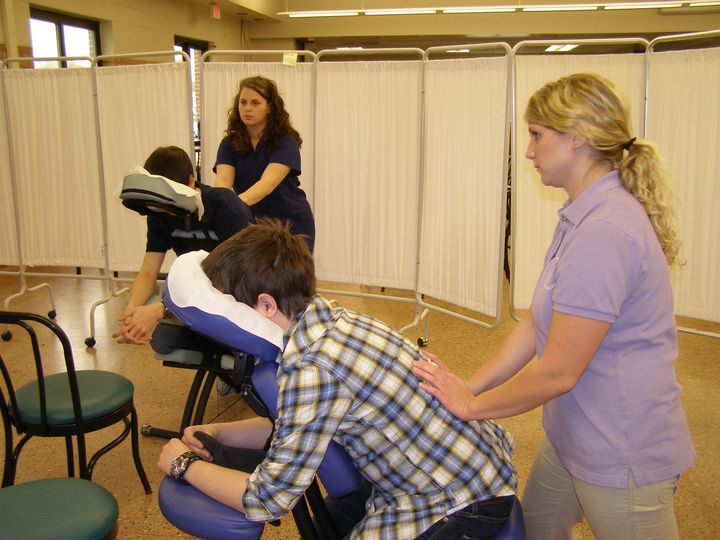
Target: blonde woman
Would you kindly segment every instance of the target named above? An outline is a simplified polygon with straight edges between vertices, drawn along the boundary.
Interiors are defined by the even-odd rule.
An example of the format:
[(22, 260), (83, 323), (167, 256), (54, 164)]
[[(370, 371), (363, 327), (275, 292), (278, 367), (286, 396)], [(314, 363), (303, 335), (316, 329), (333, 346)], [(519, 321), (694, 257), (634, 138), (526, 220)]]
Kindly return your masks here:
[(448, 371), (441, 362), (416, 362), (415, 371), (425, 382), (420, 385), (462, 419), (493, 419), (517, 415), (543, 404), (543, 425), (546, 436), (539, 449), (525, 490), (523, 505), (529, 539), (571, 538), (571, 526), (585, 516), (597, 540), (678, 539), (673, 501), (678, 475), (692, 465), (695, 457), (674, 368), (677, 350), (672, 294), (667, 266), (678, 261), (678, 243), (668, 202), (667, 178), (654, 146), (631, 133), (628, 109), (611, 82), (595, 74), (578, 73), (546, 84), (531, 97), (525, 115), (531, 137), (525, 156), (531, 160), (543, 184), (565, 190), (569, 198), (559, 211), (559, 221), (533, 296), (531, 309), (499, 349), (466, 383)]

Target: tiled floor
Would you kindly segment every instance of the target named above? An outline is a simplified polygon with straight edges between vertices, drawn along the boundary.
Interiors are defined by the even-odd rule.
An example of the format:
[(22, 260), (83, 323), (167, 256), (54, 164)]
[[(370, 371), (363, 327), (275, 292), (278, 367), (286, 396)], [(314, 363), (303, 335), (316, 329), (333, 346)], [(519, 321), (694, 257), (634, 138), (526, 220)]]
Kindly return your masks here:
[[(193, 372), (162, 367), (148, 348), (116, 344), (111, 338), (117, 316), (126, 300), (121, 296), (99, 307), (96, 312), (96, 348), (87, 350), (83, 342), (89, 334), (89, 313), (91, 304), (105, 295), (105, 286), (99, 281), (52, 278), (51, 282), (55, 296), (58, 323), (64, 328), (72, 341), (77, 367), (107, 369), (123, 374), (135, 383), (135, 400), (141, 424), (177, 427)], [(676, 502), (681, 538), (714, 540), (720, 537), (720, 403), (720, 339), (681, 332), (678, 377), (684, 389), (682, 397), (688, 416), (698, 455), (697, 463), (681, 479)], [(165, 521), (158, 510), (156, 493), (145, 496), (132, 464), (130, 449), (127, 441), (99, 460), (93, 479), (111, 491), (120, 503), (120, 539), (154, 539), (186, 537)], [(505, 305), (502, 313), (503, 321), (497, 328), (490, 330), (434, 312), (430, 314), (428, 350), (438, 354), (461, 376), (469, 376), (477, 364), (497, 348), (514, 324)], [(64, 446), (61, 440), (33, 439), (22, 452), (16, 481), (65, 475)], [(501, 422), (516, 438), (515, 462), (519, 472), (521, 491), (542, 434), (539, 409)], [(414, 305), (326, 294), (350, 308), (366, 312), (400, 328), (414, 319)], [(163, 440), (142, 436), (140, 443), (143, 463), (155, 490), (163, 476), (155, 465)], [(242, 402), (233, 404), (235, 397), (211, 398), (206, 420), (220, 414), (220, 419), (236, 419), (252, 413)], [(46, 291), (40, 290), (11, 300), (11, 310), (47, 313), (49, 306)], [(284, 518), (279, 528), (267, 526), (262, 539), (293, 539), (299, 536), (290, 518)], [(6, 361), (25, 362), (17, 354), (24, 345), (21, 339), (0, 342), (0, 353)], [(3, 276), (0, 280), (0, 300), (4, 300), (19, 289), (18, 278)], [(89, 437), (91, 449), (110, 439), (109, 432), (100, 432)], [(585, 526), (576, 529), (578, 539), (591, 540), (592, 536)], [(689, 321), (711, 331), (720, 332), (720, 325)], [(416, 326), (405, 332), (414, 341), (423, 330)], [(28, 285), (39, 283), (39, 279), (29, 279)], [(379, 289), (364, 289), (379, 294)]]

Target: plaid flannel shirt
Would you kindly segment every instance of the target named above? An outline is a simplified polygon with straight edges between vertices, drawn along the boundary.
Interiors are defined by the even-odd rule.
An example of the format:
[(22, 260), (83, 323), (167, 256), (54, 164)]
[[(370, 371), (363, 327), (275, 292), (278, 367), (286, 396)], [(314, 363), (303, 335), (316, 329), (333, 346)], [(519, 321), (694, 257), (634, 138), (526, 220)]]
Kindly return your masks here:
[(365, 518), (353, 529), (352, 538), (411, 539), (451, 512), (478, 500), (514, 494), (516, 489), (516, 472), (511, 461), (513, 438), (494, 422), (461, 421), (451, 414), (434, 398), (418, 388), (419, 380), (412, 371), (412, 361), (422, 358), (422, 353), (390, 327), (369, 317), (340, 308), (334, 308), (320, 296), (316, 296), (306, 309), (296, 317), (289, 331), (278, 371), (279, 397), (276, 430), (267, 458), (250, 477), (243, 500), (246, 516), (252, 520), (270, 520), (287, 513), (311, 483), (332, 438), (345, 447), (363, 476), (373, 484), (373, 492), (367, 505)]

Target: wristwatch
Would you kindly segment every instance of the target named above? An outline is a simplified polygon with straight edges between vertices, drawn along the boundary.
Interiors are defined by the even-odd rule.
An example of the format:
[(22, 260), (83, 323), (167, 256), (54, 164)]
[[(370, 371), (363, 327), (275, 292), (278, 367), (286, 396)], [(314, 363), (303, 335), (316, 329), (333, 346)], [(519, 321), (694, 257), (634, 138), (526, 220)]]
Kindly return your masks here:
[(192, 462), (202, 459), (200, 456), (190, 451), (188, 451), (171, 460), (170, 473), (176, 480), (182, 480), (185, 473)]

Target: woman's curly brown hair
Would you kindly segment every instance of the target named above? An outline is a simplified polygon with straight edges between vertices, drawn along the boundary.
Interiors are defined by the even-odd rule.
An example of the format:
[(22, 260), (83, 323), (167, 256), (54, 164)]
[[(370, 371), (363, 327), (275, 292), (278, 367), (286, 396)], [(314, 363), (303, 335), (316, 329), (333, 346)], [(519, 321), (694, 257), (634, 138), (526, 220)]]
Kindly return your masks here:
[(229, 136), (235, 150), (243, 154), (247, 154), (253, 149), (248, 132), (240, 116), (239, 107), (240, 94), (243, 88), (249, 88), (255, 91), (265, 98), (268, 103), (270, 111), (267, 118), (267, 123), (262, 136), (262, 141), (271, 152), (277, 146), (279, 139), (286, 135), (292, 136), (296, 141), (298, 146), (302, 146), (302, 139), (298, 131), (292, 127), (288, 113), (285, 109), (284, 102), (278, 91), (276, 83), (272, 80), (261, 76), (247, 77), (240, 81), (238, 91), (228, 112), (228, 126), (225, 134)]

